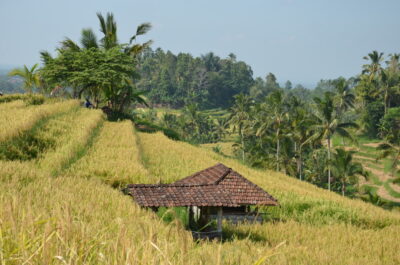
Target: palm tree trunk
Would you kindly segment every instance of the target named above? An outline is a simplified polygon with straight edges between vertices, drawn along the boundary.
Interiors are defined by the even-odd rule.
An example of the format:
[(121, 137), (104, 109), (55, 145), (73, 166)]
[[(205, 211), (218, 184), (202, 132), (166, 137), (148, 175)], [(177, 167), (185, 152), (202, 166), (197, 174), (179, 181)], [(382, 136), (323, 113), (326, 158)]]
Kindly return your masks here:
[(299, 158), (300, 164), (300, 169), (299, 174), (300, 172), (299, 177), (300, 175), (300, 180), (302, 180), (302, 157), (301, 148), (300, 151), (299, 157), (301, 158)]
[(328, 143), (328, 189), (330, 192), (331, 188), (331, 170), (330, 166), (331, 158), (331, 143), (330, 134), (327, 139)]
[(387, 114), (388, 104), (388, 89), (385, 89), (384, 102), (384, 111), (385, 115)]
[(297, 173), (298, 175), (300, 180), (302, 180), (302, 157), (301, 144), (298, 149), (299, 153), (298, 151), (297, 164)]
[(345, 183), (343, 179), (342, 182), (342, 196), (345, 196)]
[(239, 125), (240, 135), (241, 139), (242, 151), (242, 159), (244, 163), (245, 160), (245, 152), (244, 147), (245, 149), (244, 139), (242, 125)]
[(276, 162), (277, 170), (279, 173), (279, 157), (280, 145), (280, 141), (278, 137), (277, 141), (277, 145), (276, 158)]

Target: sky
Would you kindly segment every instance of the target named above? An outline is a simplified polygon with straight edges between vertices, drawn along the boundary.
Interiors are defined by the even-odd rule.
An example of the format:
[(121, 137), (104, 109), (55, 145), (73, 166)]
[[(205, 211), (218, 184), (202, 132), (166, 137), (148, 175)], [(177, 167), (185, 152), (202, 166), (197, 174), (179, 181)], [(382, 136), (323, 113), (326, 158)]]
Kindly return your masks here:
[(255, 77), (264, 77), (271, 71), (282, 85), (287, 79), (311, 88), (321, 79), (332, 79), (340, 76), (349, 77), (360, 73), (362, 64), (366, 62), (361, 58), (375, 49), (387, 55), (391, 53), (400, 53), (400, 21), (399, 16), (400, 0), (250, 0), (203, 0), (199, 1), (191, 0), (112, 0), (0, 0), (0, 68), (11, 67), (40, 63), (39, 52), (43, 50), (54, 52), (60, 41), (67, 37), (78, 41), (82, 28), (91, 28), (100, 33), (96, 12), (113, 12), (118, 24), (118, 33), (120, 42), (124, 43), (132, 36), (140, 23), (151, 22), (154, 28), (139, 40), (145, 41), (151, 38), (154, 42), (153, 48), (160, 47), (175, 53), (186, 52), (198, 57), (211, 51), (221, 57), (226, 57), (230, 53), (234, 53), (238, 60), (244, 61), (251, 66)]

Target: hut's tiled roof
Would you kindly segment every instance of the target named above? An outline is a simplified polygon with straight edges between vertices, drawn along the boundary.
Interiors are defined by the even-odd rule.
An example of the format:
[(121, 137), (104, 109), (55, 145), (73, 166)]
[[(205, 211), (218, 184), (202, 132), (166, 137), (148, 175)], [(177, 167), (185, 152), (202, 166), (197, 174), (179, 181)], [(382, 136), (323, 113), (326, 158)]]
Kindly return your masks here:
[(237, 207), (243, 205), (278, 205), (277, 200), (262, 189), (231, 169), (222, 164), (218, 164), (214, 166), (201, 171), (171, 184), (132, 184), (127, 187), (129, 193), (139, 205), (149, 207), (156, 207), (163, 206), (167, 207), (186, 206), (214, 206)]

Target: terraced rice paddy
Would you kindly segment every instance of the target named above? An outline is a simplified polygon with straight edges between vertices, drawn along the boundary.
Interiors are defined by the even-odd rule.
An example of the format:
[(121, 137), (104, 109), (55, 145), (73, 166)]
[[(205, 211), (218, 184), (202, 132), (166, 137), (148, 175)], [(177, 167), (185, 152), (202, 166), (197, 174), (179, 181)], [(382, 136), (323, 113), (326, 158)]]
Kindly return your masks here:
[[(392, 182), (397, 178), (395, 177), (400, 177), (400, 174), (393, 175), (391, 171), (390, 165), (391, 161), (388, 159), (377, 160), (377, 157), (379, 157), (379, 151), (376, 149), (380, 143), (376, 141), (371, 141), (365, 138), (361, 138), (358, 145), (354, 144), (346, 147), (355, 151), (354, 159), (362, 164), (366, 170), (370, 172), (369, 181), (361, 180), (363, 185), (368, 187), (372, 187), (376, 190), (376, 194), (380, 197), (385, 201), (390, 203), (394, 202), (400, 204), (400, 186)], [(344, 146), (340, 141), (336, 141), (336, 146)]]
[[(130, 121), (107, 122), (100, 111), (77, 108), (77, 103), (73, 101), (37, 106), (19, 106), (16, 113), (21, 116), (20, 108), (26, 112), (45, 113), (22, 121), (10, 122), (13, 128), (0, 143), (16, 141), (20, 134), (34, 129), (40, 139), (51, 143), (48, 148), (40, 149), (38, 155), (27, 160), (0, 160), (0, 255), (0, 264), (400, 264), (400, 248), (396, 243), (400, 235), (400, 213), (382, 209), (358, 200), (349, 199), (275, 172), (251, 169), (232, 159), (217, 154), (211, 150), (171, 140), (160, 133), (152, 134), (136, 133)], [(127, 183), (168, 183), (220, 162), (233, 168), (278, 198), (281, 206), (262, 209), (269, 213), (269, 222), (255, 225), (245, 224), (236, 227), (224, 222), (225, 242), (193, 242), (191, 235), (177, 218), (172, 223), (165, 223), (152, 212), (138, 207), (131, 198), (121, 193), (119, 188)], [(13, 113), (10, 108), (3, 109), (3, 113)]]

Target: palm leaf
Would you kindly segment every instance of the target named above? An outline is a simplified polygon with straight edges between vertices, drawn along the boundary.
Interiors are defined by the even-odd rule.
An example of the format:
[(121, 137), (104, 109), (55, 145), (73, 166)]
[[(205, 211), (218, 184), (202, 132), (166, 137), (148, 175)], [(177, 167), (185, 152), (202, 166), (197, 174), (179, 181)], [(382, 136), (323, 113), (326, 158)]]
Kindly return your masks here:
[(61, 41), (61, 49), (66, 49), (66, 50), (68, 49), (74, 51), (79, 51), (80, 49), (80, 47), (73, 41), (69, 38), (64, 39), (66, 40)]
[(89, 29), (83, 29), (81, 35), (81, 43), (83, 47), (87, 49), (92, 48), (98, 48), (97, 39), (97, 38), (93, 30), (88, 28)]
[(135, 39), (136, 41), (136, 37), (142, 35), (146, 34), (152, 27), (153, 26), (149, 23), (143, 23), (141, 24), (137, 27), (136, 34), (130, 38), (130, 43), (132, 43)]

